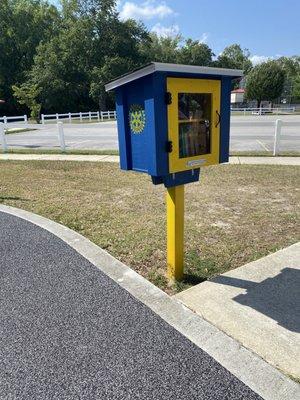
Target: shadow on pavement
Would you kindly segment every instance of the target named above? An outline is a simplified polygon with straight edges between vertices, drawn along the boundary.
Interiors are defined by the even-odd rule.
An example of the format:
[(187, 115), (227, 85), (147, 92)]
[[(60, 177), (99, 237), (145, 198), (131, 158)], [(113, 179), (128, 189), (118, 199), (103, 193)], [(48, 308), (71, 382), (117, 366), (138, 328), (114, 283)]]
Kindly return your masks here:
[(212, 282), (236, 287), (243, 288), (247, 290), (246, 294), (240, 294), (232, 299), (245, 306), (250, 307), (271, 318), (276, 321), (281, 326), (293, 332), (300, 332), (300, 270), (286, 267), (279, 274), (272, 278), (268, 278), (259, 283), (249, 281), (225, 276), (220, 276), (214, 279)]

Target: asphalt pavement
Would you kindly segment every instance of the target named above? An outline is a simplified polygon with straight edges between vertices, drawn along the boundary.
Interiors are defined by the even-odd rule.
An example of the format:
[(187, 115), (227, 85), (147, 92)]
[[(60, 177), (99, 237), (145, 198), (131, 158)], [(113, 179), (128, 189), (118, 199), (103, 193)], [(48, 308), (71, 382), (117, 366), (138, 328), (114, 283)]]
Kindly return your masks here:
[(231, 116), (230, 139), (230, 151), (272, 151), (274, 144), (275, 122), (277, 119), (281, 119), (283, 123), (282, 126), (280, 142), (280, 151), (300, 151), (300, 115), (274, 115), (254, 116)]
[[(300, 151), (300, 115), (284, 115), (278, 116), (274, 115), (252, 116), (231, 116), (231, 134), (230, 147), (231, 151), (259, 151), (272, 150), (274, 142), (274, 128), (275, 120), (279, 118), (283, 121), (282, 132), (280, 147), (280, 151)], [(97, 150), (118, 149), (117, 127), (115, 121), (106, 121), (108, 122), (72, 124), (64, 122), (64, 129), (66, 145), (68, 149), (90, 149)], [(9, 147), (16, 148), (44, 149), (59, 148), (57, 129), (55, 123), (51, 123), (44, 125), (29, 125), (38, 130), (15, 134), (7, 135), (7, 142)], [(20, 127), (20, 124), (11, 124), (12, 127)]]
[[(65, 123), (63, 124), (66, 146), (69, 149), (81, 149), (104, 150), (118, 149), (117, 127), (115, 121), (110, 122), (82, 123)], [(36, 131), (31, 131), (7, 135), (7, 142), (9, 147), (17, 148), (44, 149), (51, 149), (60, 148), (56, 124), (52, 123), (43, 125), (39, 124), (31, 124)], [(15, 127), (20, 127), (20, 125), (15, 125)]]
[(0, 399), (174, 399), (178, 400), (191, 399), (211, 400), (240, 399), (257, 399), (261, 398), (216, 361), (107, 276), (63, 241), (47, 231), (25, 220), (0, 211)]

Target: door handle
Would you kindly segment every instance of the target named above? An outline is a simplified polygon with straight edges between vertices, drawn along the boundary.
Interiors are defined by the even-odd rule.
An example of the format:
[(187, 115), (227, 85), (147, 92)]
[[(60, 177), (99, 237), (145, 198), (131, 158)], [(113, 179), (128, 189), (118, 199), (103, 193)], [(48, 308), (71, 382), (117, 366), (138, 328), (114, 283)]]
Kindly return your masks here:
[(220, 112), (219, 114), (218, 110), (216, 110), (216, 113), (218, 117), (218, 120), (215, 126), (216, 127), (218, 127), (220, 123), (221, 117)]

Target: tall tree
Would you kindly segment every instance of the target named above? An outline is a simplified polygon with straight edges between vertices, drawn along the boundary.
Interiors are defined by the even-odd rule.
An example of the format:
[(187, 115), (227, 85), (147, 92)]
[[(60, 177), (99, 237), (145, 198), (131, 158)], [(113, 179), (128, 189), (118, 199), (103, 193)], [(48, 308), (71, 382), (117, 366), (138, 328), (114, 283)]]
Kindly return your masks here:
[[(140, 42), (148, 40), (148, 35), (143, 26), (131, 20), (124, 22), (120, 21), (115, 10), (115, 1), (109, 0), (77, 1), (73, 0), (69, 1), (65, 0), (62, 5), (62, 16), (61, 28), (57, 35), (46, 43), (41, 43), (38, 47), (34, 64), (30, 72), (28, 81), (24, 84), (36, 85), (39, 89), (37, 102), (41, 104), (43, 110), (59, 112), (98, 107), (99, 103), (104, 110), (107, 97), (104, 91), (104, 81), (115, 77), (114, 73), (127, 72), (127, 68), (139, 66), (145, 61), (139, 51)], [(113, 68), (108, 67), (113, 64)]]
[(55, 34), (59, 25), (59, 14), (56, 8), (45, 1), (33, 0), (2, 0), (0, 10), (0, 78), (0, 96), (4, 98), (5, 104), (2, 111), (9, 113), (18, 107), (16, 101), (13, 96), (12, 85), (22, 83), (26, 78), (27, 74), (33, 63), (37, 47), (42, 41), (46, 41)]
[(218, 66), (223, 68), (242, 69), (246, 73), (248, 73), (252, 67), (252, 64), (250, 60), (250, 53), (248, 49), (242, 49), (239, 44), (234, 44), (225, 48), (223, 52), (219, 55), (215, 63)]
[(14, 85), (12, 87), (14, 94), (20, 104), (23, 104), (27, 106), (27, 107), (30, 111), (30, 117), (38, 122), (39, 122), (41, 105), (38, 102), (38, 98), (40, 91), (40, 89), (36, 86), (38, 85), (26, 85), (25, 83), (18, 87)]
[(278, 58), (276, 61), (281, 67), (285, 72), (287, 77), (292, 78), (300, 74), (300, 56), (284, 57), (285, 56)]
[(282, 96), (289, 102), (291, 102), (294, 96), (297, 99), (299, 96), (296, 95), (297, 91), (297, 80), (300, 75), (300, 56), (293, 56), (291, 57), (281, 57), (278, 59), (276, 61), (280, 67), (284, 70), (286, 75), (283, 89)]
[(293, 85), (292, 95), (295, 100), (298, 101), (300, 100), (300, 74), (294, 78)]
[(285, 74), (282, 68), (274, 61), (269, 61), (258, 65), (251, 70), (247, 77), (246, 84), (246, 93), (247, 99), (252, 100), (257, 100), (258, 104), (260, 108), (262, 100), (273, 101), (281, 95), (283, 89), (285, 78)]
[(211, 65), (214, 54), (207, 44), (192, 40), (193, 39), (187, 39), (182, 47), (178, 50), (177, 61), (178, 63), (194, 65), (207, 66)]
[(178, 56), (179, 48), (179, 44), (182, 39), (180, 35), (164, 37), (158, 35), (154, 33), (151, 33), (148, 41), (141, 43), (140, 50), (141, 54), (148, 62), (155, 61), (159, 62), (172, 63), (176, 62)]

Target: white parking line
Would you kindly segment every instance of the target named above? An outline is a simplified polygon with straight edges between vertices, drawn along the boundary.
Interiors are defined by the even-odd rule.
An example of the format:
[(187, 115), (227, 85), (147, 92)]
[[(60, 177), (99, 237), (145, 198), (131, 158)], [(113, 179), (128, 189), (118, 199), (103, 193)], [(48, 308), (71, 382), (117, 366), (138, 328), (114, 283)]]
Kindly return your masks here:
[(266, 145), (262, 142), (261, 141), (256, 139), (256, 141), (265, 149), (263, 150), (270, 151), (270, 149), (268, 149)]

